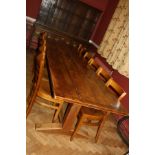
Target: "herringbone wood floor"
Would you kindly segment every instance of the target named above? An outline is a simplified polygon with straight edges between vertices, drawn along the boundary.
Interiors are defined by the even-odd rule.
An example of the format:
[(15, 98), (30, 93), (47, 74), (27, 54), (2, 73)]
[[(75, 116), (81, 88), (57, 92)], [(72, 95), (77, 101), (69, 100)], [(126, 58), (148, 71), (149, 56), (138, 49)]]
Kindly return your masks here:
[[(69, 136), (56, 134), (49, 132), (48, 133), (35, 131), (35, 123), (51, 122), (52, 116), (53, 111), (43, 108), (36, 104), (35, 104), (26, 122), (27, 128), (26, 143), (26, 147), (27, 155), (87, 155), (85, 154), (94, 155), (123, 155), (128, 149), (118, 134), (116, 128), (116, 124), (111, 116), (110, 118), (109, 116), (109, 120), (106, 122), (104, 127), (100, 138), (98, 144), (94, 143), (93, 138), (93, 136), (95, 136), (96, 131), (96, 127), (82, 127), (81, 132), (89, 134), (92, 138), (90, 139), (86, 139), (76, 138), (71, 142)], [(34, 53), (33, 51), (27, 51), (27, 70), (26, 75), (27, 81), (27, 95), (28, 95), (32, 78), (32, 69)]]

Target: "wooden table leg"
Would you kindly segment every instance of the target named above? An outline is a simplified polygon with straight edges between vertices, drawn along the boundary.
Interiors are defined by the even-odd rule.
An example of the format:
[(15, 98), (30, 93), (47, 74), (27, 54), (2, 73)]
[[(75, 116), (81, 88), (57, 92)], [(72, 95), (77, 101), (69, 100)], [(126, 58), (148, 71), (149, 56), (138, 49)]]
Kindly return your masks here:
[(55, 131), (62, 130), (62, 124), (58, 123), (45, 123), (41, 124), (37, 123), (36, 125), (35, 123), (35, 130), (38, 131), (50, 131), (51, 130)]
[[(72, 135), (74, 130), (73, 126), (79, 111), (81, 107), (80, 105), (73, 104), (69, 104), (66, 111), (63, 121), (63, 124), (57, 123), (47, 123), (39, 124), (35, 124), (35, 127), (36, 131), (43, 131), (47, 133), (54, 133), (67, 135), (71, 136)], [(78, 133), (77, 132), (76, 137), (88, 139), (90, 137), (87, 135), (82, 135)]]
[(110, 113), (111, 112), (106, 112), (103, 118), (100, 123), (99, 128), (98, 126), (97, 133), (95, 138), (95, 142), (97, 142), (99, 138), (101, 132), (103, 128), (103, 126), (106, 120)]
[(63, 126), (63, 130), (65, 131), (69, 131), (73, 129), (73, 126), (77, 116), (81, 107), (80, 105), (74, 104), (69, 104), (66, 111), (63, 121), (63, 125), (61, 126)]
[(66, 111), (63, 121), (62, 125), (61, 123), (49, 123), (37, 124), (35, 125), (35, 129), (38, 131), (56, 131), (61, 132), (59, 131), (68, 132), (73, 131), (73, 126), (76, 119), (78, 113), (81, 107), (80, 105), (73, 104), (69, 104)]

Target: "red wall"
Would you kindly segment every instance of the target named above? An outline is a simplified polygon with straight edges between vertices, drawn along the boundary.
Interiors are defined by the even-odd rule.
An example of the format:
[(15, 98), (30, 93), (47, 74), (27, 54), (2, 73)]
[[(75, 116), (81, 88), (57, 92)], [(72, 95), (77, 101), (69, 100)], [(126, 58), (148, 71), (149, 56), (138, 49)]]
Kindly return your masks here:
[(89, 5), (102, 11), (104, 11), (106, 8), (109, 0), (79, 0)]
[(36, 19), (38, 15), (40, 8), (40, 7), (42, 0), (26, 0), (26, 16)]
[[(80, 1), (85, 3), (93, 7), (98, 9), (102, 12), (100, 17), (98, 21), (90, 39), (95, 42), (95, 43), (99, 45), (105, 33), (110, 22), (112, 16), (117, 6), (119, 0), (80, 0)], [(26, 0), (26, 16), (28, 16), (32, 18), (37, 18), (42, 0)]]
[(116, 8), (119, 1), (120, 0), (109, 0), (106, 8), (105, 11), (103, 11), (98, 21), (96, 26), (90, 39), (95, 42), (95, 43), (99, 45), (102, 40), (105, 33), (107, 29), (113, 14)]

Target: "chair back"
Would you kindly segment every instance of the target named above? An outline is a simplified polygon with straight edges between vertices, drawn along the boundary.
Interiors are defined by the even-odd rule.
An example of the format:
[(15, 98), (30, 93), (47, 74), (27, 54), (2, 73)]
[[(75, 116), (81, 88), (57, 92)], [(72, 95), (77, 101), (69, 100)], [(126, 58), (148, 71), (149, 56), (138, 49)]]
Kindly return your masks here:
[(39, 89), (42, 77), (45, 63), (46, 47), (46, 38), (44, 38), (48, 35), (46, 34), (48, 33), (44, 32), (41, 34), (40, 41), (39, 45), (40, 45), (38, 49), (37, 54), (35, 58), (35, 69), (34, 73), (35, 71), (34, 76), (34, 85), (36, 88), (34, 89), (38, 90)]
[(40, 85), (41, 80), (43, 73), (45, 61), (45, 58), (46, 46), (44, 43), (39, 49), (38, 53), (36, 57), (35, 64), (35, 74), (34, 83), (36, 83), (36, 87), (39, 87)]
[(92, 52), (86, 51), (83, 57), (84, 60), (88, 61), (94, 56), (90, 53)]
[(106, 82), (106, 86), (112, 88), (113, 91), (117, 94), (119, 98), (118, 97), (119, 102), (126, 94), (126, 93), (120, 85), (115, 81), (111, 78)]
[(112, 72), (111, 73), (107, 72), (105, 68), (101, 67), (99, 67), (96, 72), (96, 74), (102, 78), (102, 81), (103, 79), (105, 83), (106, 82), (111, 78)]
[(79, 46), (77, 50), (77, 51), (79, 55), (79, 56), (83, 56), (86, 51), (86, 47), (85, 47), (81, 44), (79, 44)]
[(79, 52), (82, 48), (84, 46), (81, 44), (79, 44), (77, 51)]
[(94, 59), (95, 58), (91, 58), (88, 62), (88, 66), (89, 64), (93, 69), (97, 70), (100, 66), (99, 65)]
[(40, 35), (39, 40), (39, 44), (38, 45), (39, 47), (45, 43), (43, 42), (46, 42), (47, 33), (46, 32), (42, 32)]

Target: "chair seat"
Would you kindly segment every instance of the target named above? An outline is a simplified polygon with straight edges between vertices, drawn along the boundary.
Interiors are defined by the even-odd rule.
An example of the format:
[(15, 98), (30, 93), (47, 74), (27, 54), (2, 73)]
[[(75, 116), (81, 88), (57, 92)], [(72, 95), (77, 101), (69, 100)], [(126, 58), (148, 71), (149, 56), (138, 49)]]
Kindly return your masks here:
[(78, 120), (73, 133), (70, 139), (72, 142), (73, 138), (82, 125), (93, 126), (98, 126), (97, 131), (95, 138), (95, 142), (97, 142), (101, 132), (101, 130), (103, 127), (105, 120), (108, 115), (108, 113), (105, 113), (101, 111), (89, 108), (84, 107), (83, 106), (80, 110), (78, 117)]
[(97, 119), (103, 118), (103, 112), (98, 110), (85, 107), (82, 107), (80, 111), (80, 115), (84, 115), (88, 117), (89, 118), (94, 119), (92, 118)]

